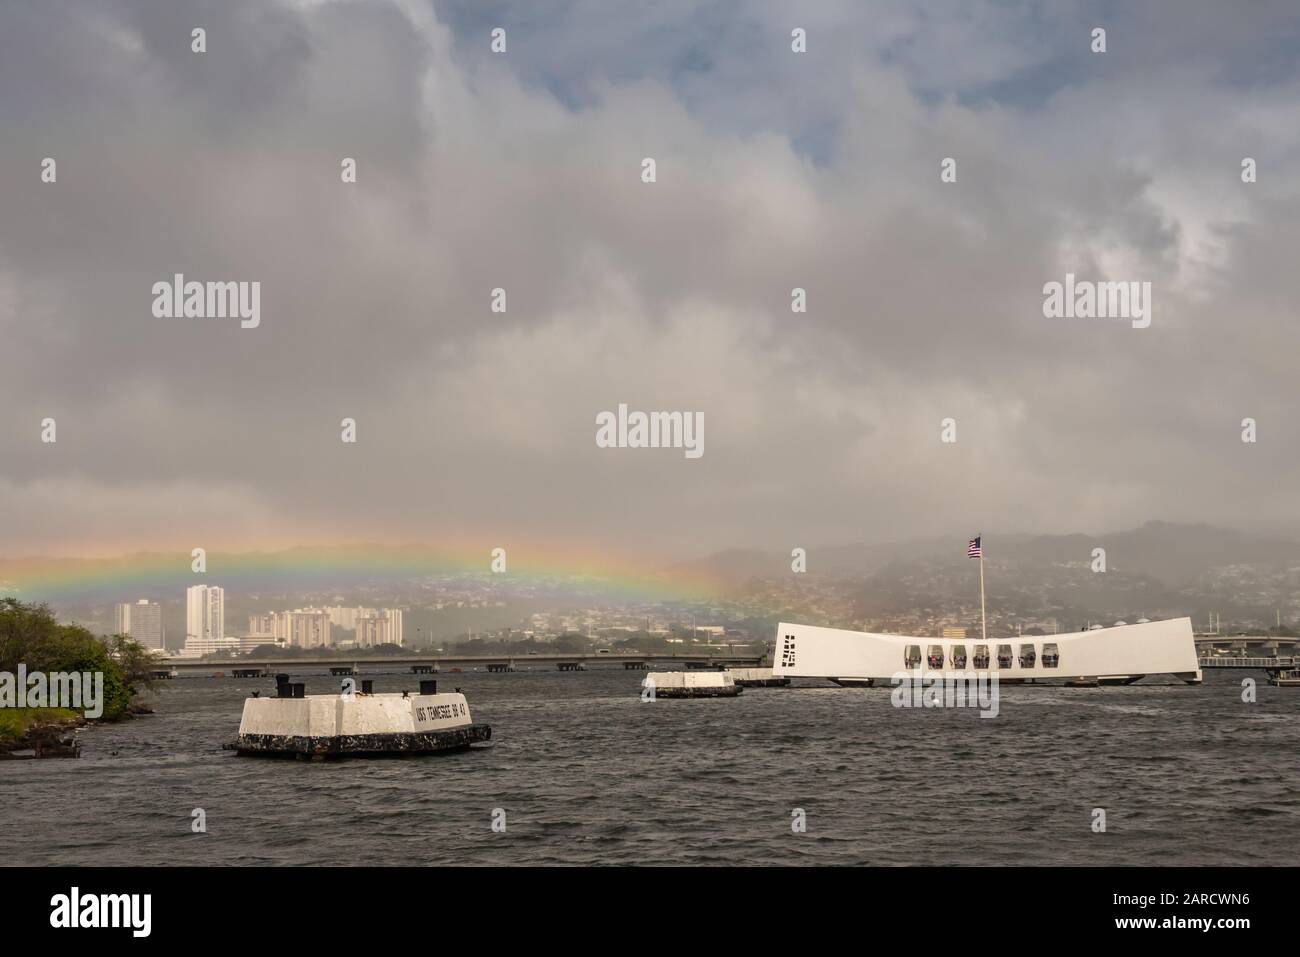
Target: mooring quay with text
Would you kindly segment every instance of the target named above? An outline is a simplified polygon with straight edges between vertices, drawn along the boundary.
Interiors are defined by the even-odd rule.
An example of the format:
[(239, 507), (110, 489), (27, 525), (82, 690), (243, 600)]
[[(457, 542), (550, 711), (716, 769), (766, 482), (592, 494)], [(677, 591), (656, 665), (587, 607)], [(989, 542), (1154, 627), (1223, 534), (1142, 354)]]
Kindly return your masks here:
[(621, 664), (626, 669), (648, 669), (651, 665), (659, 663), (698, 668), (712, 668), (726, 666), (753, 667), (759, 664), (763, 656), (759, 654), (642, 654), (600, 653), (504, 655), (453, 655), (415, 654), (347, 659), (335, 657), (292, 657), (206, 661), (189, 658), (167, 658), (154, 669), (157, 677), (224, 674), (235, 676), (261, 676), (289, 670), (300, 673), (305, 669), (316, 669), (336, 675), (389, 672), (408, 669), (413, 673), (437, 673), (458, 670), (483, 669), (496, 672), (516, 671), (522, 665), (547, 665), (562, 670), (584, 670), (589, 663)]

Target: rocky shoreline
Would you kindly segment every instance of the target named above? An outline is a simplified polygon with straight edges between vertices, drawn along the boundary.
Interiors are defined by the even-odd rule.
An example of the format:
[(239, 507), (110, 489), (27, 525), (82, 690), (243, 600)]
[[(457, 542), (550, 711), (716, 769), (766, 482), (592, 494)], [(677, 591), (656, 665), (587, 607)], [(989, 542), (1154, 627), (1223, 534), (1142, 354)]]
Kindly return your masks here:
[(17, 737), (0, 742), (0, 760), (9, 760), (39, 758), (80, 757), (80, 744), (76, 738), (76, 729), (84, 726), (88, 723), (85, 717), (77, 715), (67, 719), (38, 718)]
[[(81, 755), (81, 745), (75, 732), (91, 723), (83, 715), (75, 714), (67, 718), (37, 717), (20, 735), (0, 741), (0, 761), (45, 758), (75, 758)], [(128, 718), (153, 714), (152, 709), (133, 703), (124, 717)]]

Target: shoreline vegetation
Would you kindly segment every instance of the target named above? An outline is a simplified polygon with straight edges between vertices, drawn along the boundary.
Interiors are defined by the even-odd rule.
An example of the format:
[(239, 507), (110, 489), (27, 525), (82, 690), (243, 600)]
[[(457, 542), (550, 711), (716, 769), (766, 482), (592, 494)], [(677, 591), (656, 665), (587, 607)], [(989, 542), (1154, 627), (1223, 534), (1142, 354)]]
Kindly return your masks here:
[[(87, 719), (76, 711), (64, 708), (6, 708), (0, 708), (0, 758), (23, 756), (40, 757), (59, 752), (80, 750), (70, 736), (74, 730), (87, 724)], [(31, 755), (20, 754), (30, 750)]]
[[(47, 605), (31, 604), (9, 597), (0, 599), (0, 674), (17, 675), (22, 664), (27, 673), (99, 673), (103, 675), (102, 715), (94, 721), (112, 722), (150, 711), (131, 702), (140, 689), (152, 686), (152, 653), (126, 636), (98, 637), (83, 626), (59, 623)], [(80, 711), (61, 707), (17, 707), (11, 702), (0, 700), (0, 758), (76, 756), (81, 748), (75, 737), (75, 730), (91, 723)]]

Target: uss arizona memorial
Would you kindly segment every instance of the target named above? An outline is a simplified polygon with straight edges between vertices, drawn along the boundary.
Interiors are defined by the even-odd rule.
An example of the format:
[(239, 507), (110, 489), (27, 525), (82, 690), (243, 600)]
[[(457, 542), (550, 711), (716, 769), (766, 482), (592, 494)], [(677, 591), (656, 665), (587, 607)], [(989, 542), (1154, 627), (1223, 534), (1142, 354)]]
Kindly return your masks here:
[(1181, 618), (1045, 636), (992, 639), (943, 639), (860, 632), (800, 624), (780, 623), (773, 665), (773, 676), (825, 677), (844, 683), (888, 682), (896, 673), (923, 670), (931, 677), (953, 680), (997, 676), (1000, 682), (1076, 681), (1104, 684), (1127, 684), (1149, 675), (1170, 674), (1192, 685), (1203, 681), (1190, 618)]

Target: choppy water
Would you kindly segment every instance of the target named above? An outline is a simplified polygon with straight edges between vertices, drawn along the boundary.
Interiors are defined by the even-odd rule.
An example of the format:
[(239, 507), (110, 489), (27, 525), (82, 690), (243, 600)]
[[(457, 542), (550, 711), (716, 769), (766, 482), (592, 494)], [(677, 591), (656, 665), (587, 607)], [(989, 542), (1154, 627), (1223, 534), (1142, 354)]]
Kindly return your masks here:
[[(1297, 864), (1300, 858), (1300, 689), (1271, 689), (1257, 672), (1259, 702), (1242, 704), (1239, 673), (1210, 673), (1200, 689), (1177, 684), (1097, 689), (1003, 687), (999, 718), (981, 719), (976, 711), (894, 709), (887, 689), (839, 689), (816, 682), (789, 689), (747, 689), (738, 699), (641, 702), (640, 673), (597, 669), (587, 672), (441, 675), (442, 690), (462, 686), (476, 719), (493, 725), (492, 745), (469, 753), (408, 759), (299, 762), (240, 758), (220, 747), (233, 739), (248, 690), (272, 688), (270, 679), (180, 679), (159, 684), (153, 716), (84, 732), (82, 759), (0, 763), (0, 861), (9, 864), (779, 864)], [(414, 677), (375, 676), (376, 691), (415, 689)], [(337, 678), (308, 678), (308, 694), (337, 690)], [(206, 810), (208, 834), (191, 833), (192, 809)], [(1091, 830), (1095, 807), (1106, 809), (1107, 833)], [(806, 811), (807, 833), (792, 832), (792, 810)], [(506, 833), (491, 830), (493, 808), (505, 809)]]

